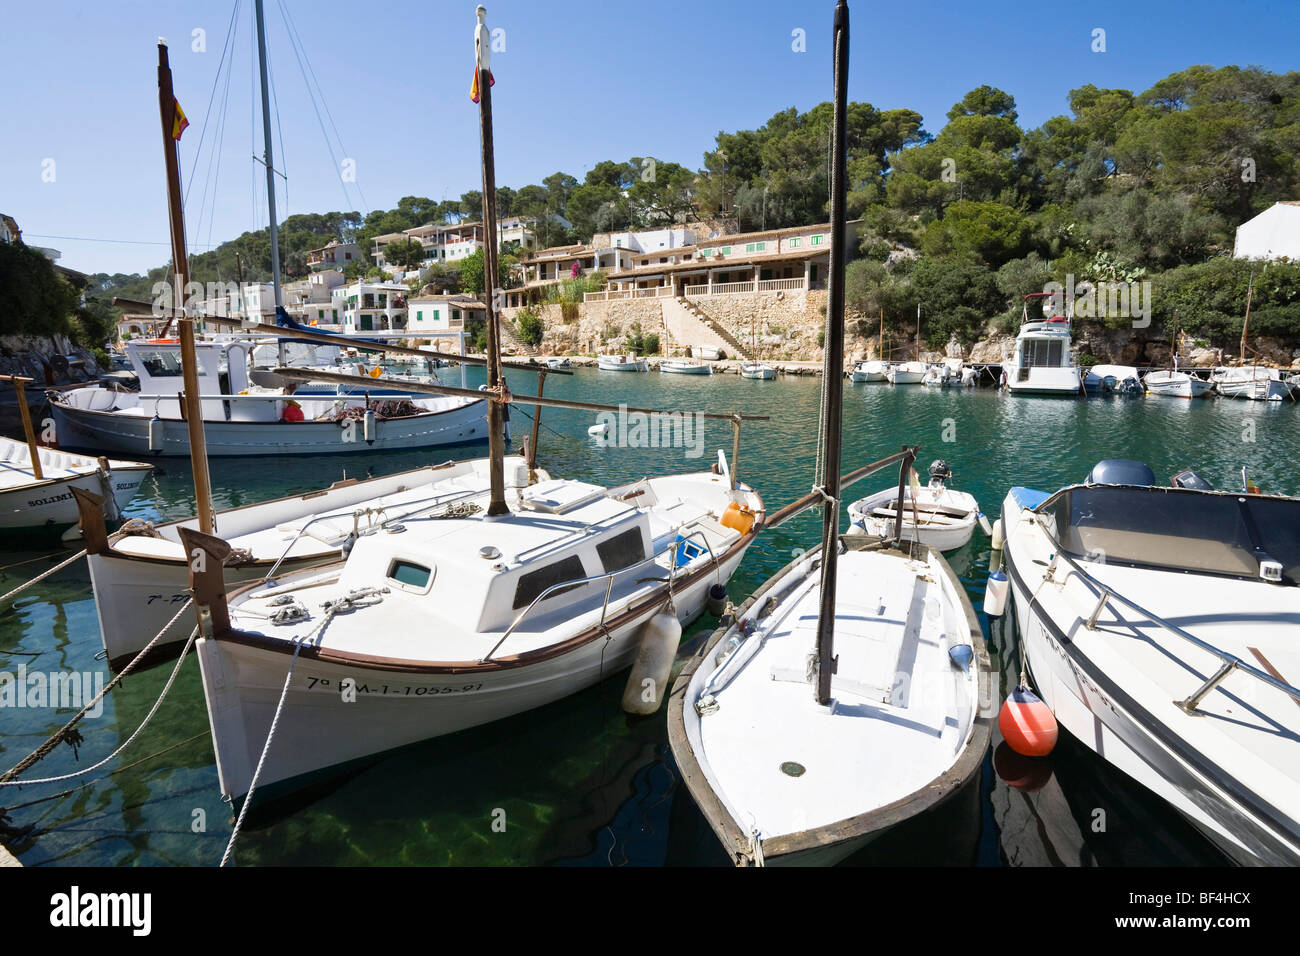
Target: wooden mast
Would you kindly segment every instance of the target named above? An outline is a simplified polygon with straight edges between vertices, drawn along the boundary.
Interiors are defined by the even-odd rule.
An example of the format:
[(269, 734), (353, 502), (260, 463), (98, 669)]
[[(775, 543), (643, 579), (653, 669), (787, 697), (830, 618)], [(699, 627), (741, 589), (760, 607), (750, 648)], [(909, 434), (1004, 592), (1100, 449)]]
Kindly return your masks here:
[(833, 63), (834, 90), (830, 198), (831, 239), (823, 381), (823, 424), (821, 472), (823, 503), (823, 526), (819, 616), (817, 630), (817, 702), (822, 705), (830, 703), (832, 678), (836, 668), (833, 643), (835, 620), (840, 485), (843, 377), (841, 373), (844, 345), (844, 310), (846, 151), (846, 110), (849, 43), (849, 10), (845, 0), (838, 0), (834, 16)]
[(1253, 297), (1253, 272), (1252, 270), (1248, 288), (1248, 297), (1247, 301), (1240, 346), (1240, 356), (1243, 366), (1246, 356), (1248, 328), (1252, 301)]
[[(494, 156), (491, 97), (492, 78), (490, 68), (490, 34), (485, 24), (486, 9), (481, 5), (476, 8), (477, 23), (475, 30), (476, 74), (475, 82), (480, 110), (481, 149), (483, 186), (482, 199), (482, 220), (484, 231), (484, 298), (486, 309), (487, 349), (487, 387), (501, 399), (508, 393), (501, 372), (499, 331), (495, 297), (497, 283), (496, 210)], [(486, 515), (492, 517), (510, 513), (504, 495), (505, 405), (500, 399), (488, 402), (490, 474), (490, 499)]]
[(33, 476), (38, 481), (44, 478), (38, 447), (25, 392), (25, 386), (31, 383), (34, 379), (15, 375), (0, 375), (0, 381), (7, 381), (11, 383), (15, 390), (26, 442), (28, 447)]
[(184, 297), (188, 268), (183, 219), (183, 207), (177, 151), (178, 135), (175, 131), (177, 101), (174, 95), (166, 41), (160, 38), (158, 44), (159, 61), (158, 68), (159, 103), (167, 180), (170, 229), (174, 272), (173, 308), (179, 331), (184, 393), (183, 408), (187, 424), (197, 512), (201, 532), (214, 534), (214, 517), (198, 382), (197, 363), (192, 322), (185, 319)]

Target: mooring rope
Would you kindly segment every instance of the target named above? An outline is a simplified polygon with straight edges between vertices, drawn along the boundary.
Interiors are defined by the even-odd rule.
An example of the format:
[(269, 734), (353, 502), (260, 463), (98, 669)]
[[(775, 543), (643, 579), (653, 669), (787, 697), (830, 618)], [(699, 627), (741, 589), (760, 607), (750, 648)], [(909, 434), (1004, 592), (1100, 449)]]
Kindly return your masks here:
[(86, 555), (87, 551), (83, 549), (70, 557), (23, 584), (0, 597), (0, 603), (4, 603), (20, 593), (73, 563)]
[[(365, 587), (355, 589), (341, 598), (323, 603), (324, 612), (320, 624), (304, 637), (294, 639), (294, 651), (269, 730), (250, 784), (219, 865), (224, 868), (229, 861), (248, 810), (252, 803), (254, 794), (281, 717), (300, 651), (303, 645), (314, 639), (318, 643), (326, 627), (335, 615), (360, 607), (369, 606), (383, 600), (382, 596), (389, 589), (383, 588)], [(379, 601), (360, 604), (360, 598), (378, 597)]]
[(126, 675), (142, 660), (158, 641), (193, 603), (192, 598), (185, 602), (172, 618), (136, 656), (90, 701), (69, 721), (31, 754), (0, 777), (0, 786), (17, 786), (61, 781), (83, 775), (101, 766), (128, 746), (152, 717), (171, 686), (190, 646), (197, 636), (197, 626), (193, 631), (162, 693), (143, 722), (125, 743), (104, 760), (90, 768), (57, 777), (19, 781), (14, 778), (47, 755), (68, 736), (94, 705), (98, 703), (119, 684)]

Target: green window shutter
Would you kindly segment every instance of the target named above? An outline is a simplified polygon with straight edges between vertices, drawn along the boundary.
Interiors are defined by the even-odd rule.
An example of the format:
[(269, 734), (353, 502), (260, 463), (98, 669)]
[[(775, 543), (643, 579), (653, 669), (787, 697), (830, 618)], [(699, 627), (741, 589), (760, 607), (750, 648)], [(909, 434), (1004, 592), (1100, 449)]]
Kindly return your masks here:
[(422, 321), (422, 311), (417, 310), (416, 316), (416, 320), (418, 321)]
[(765, 251), (765, 242), (759, 242), (755, 244), (755, 251)]

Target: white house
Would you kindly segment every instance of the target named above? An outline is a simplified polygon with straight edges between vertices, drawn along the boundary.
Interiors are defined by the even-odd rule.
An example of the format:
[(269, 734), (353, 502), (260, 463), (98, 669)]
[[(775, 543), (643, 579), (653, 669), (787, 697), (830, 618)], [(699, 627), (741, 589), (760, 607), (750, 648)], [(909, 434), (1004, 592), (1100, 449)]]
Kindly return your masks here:
[(462, 329), (466, 318), (478, 313), (486, 313), (484, 304), (468, 295), (422, 295), (409, 299), (407, 306), (407, 330), (411, 332), (427, 331), (432, 332), (442, 332)]
[(1256, 259), (1300, 261), (1300, 201), (1281, 201), (1239, 226), (1237, 230), (1233, 257), (1240, 259)]
[(344, 331), (373, 331), (405, 328), (407, 314), (406, 299), (408, 288), (402, 284), (363, 279), (332, 290), (330, 305), (331, 320), (328, 324), (341, 325)]
[(345, 267), (348, 263), (361, 260), (361, 252), (355, 242), (341, 242), (332, 239), (326, 246), (308, 251), (306, 261), (311, 270), (330, 270)]

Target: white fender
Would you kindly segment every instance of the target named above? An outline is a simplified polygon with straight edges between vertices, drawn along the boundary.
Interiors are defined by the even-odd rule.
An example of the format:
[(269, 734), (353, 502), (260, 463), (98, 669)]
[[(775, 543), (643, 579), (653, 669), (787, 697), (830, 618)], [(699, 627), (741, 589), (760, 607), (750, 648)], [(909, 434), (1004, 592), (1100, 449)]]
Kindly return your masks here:
[(682, 634), (682, 627), (674, 612), (664, 610), (654, 615), (642, 628), (638, 649), (621, 702), (622, 709), (629, 714), (650, 715), (655, 714), (669, 690), (669, 682), (673, 663)]

